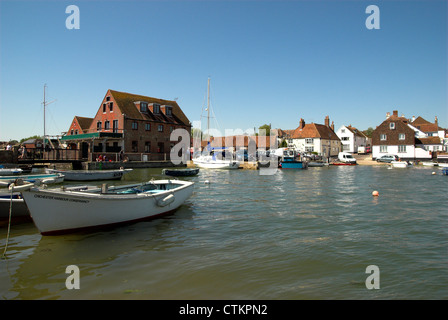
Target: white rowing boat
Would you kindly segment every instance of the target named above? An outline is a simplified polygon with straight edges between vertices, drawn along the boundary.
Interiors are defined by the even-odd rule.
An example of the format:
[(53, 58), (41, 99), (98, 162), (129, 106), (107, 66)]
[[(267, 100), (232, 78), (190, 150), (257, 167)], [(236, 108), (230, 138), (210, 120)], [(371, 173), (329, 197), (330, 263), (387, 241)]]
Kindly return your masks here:
[(106, 187), (82, 188), (68, 190), (64, 188), (56, 189), (31, 188), (21, 191), (34, 223), (42, 234), (66, 233), (74, 230), (94, 228), (158, 217), (172, 212), (184, 203), (192, 195), (194, 182), (175, 180), (157, 180), (145, 183), (105, 188)]

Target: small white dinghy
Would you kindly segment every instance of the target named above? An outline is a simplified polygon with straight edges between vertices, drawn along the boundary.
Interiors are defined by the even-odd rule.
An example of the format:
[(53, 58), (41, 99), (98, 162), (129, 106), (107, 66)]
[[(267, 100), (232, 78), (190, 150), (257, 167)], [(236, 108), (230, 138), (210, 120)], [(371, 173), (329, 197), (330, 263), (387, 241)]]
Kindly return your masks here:
[(66, 233), (81, 229), (86, 229), (131, 222), (158, 217), (172, 212), (184, 203), (192, 195), (194, 183), (189, 181), (173, 180), (156, 180), (149, 182), (131, 185), (117, 186), (107, 188), (105, 184), (101, 187), (83, 187), (67, 189), (63, 187), (59, 189), (30, 188), (21, 192), (35, 224), (42, 235)]
[(395, 168), (405, 168), (410, 167), (413, 165), (410, 162), (406, 161), (391, 161), (391, 165)]

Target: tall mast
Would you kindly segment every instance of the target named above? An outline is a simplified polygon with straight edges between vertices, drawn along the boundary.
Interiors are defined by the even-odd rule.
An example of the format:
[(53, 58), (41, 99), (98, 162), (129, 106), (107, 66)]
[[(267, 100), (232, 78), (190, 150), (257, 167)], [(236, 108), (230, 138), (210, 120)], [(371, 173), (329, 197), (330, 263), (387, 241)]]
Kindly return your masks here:
[(45, 150), (46, 142), (46, 120), (45, 116), (46, 110), (45, 111), (46, 106), (45, 93), (46, 88), (46, 84), (44, 84), (44, 92), (43, 97), (44, 95), (43, 103), (43, 107), (44, 123), (44, 134), (43, 138), (44, 148)]
[(208, 94), (207, 105), (207, 133), (209, 136), (210, 119), (210, 78), (208, 78), (208, 86), (207, 90)]

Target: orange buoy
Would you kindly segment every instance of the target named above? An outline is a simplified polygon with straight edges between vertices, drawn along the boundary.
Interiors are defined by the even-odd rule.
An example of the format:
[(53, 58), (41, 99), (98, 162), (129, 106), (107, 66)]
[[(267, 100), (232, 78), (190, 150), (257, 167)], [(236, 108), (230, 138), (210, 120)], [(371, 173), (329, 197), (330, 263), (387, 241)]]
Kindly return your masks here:
[(379, 192), (377, 191), (373, 191), (372, 194), (372, 196), (379, 196)]

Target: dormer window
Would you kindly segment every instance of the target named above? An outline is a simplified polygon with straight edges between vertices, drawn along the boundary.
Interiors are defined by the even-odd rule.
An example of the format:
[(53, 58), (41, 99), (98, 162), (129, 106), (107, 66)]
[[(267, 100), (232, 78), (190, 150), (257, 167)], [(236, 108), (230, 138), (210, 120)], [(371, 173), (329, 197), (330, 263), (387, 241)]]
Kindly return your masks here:
[(171, 116), (172, 114), (172, 107), (170, 106), (166, 106), (166, 110), (165, 108), (166, 112), (167, 117), (168, 116)]
[(153, 104), (153, 113), (155, 114), (159, 114), (160, 112), (160, 105), (158, 104)]
[(147, 112), (148, 110), (147, 105), (148, 107), (147, 103), (143, 102), (140, 104), (140, 111), (143, 112)]
[(395, 129), (395, 124), (396, 123), (392, 122), (390, 124), (390, 129), (393, 130)]

